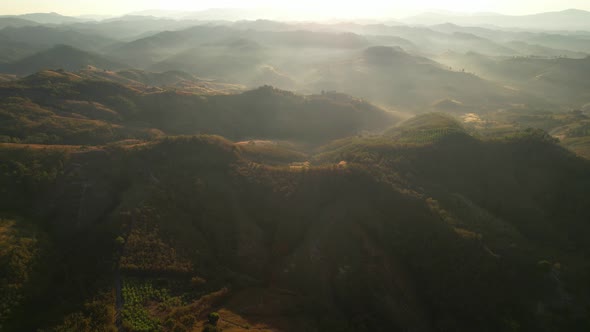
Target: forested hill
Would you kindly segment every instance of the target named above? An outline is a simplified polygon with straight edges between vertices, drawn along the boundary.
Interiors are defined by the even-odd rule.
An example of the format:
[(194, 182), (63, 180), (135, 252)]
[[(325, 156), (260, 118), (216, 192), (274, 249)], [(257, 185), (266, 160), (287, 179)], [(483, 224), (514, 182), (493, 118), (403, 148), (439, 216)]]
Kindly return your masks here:
[(110, 70), (128, 68), (128, 66), (109, 59), (103, 56), (83, 51), (67, 45), (57, 45), (51, 48), (24, 58), (9, 64), (0, 64), (0, 72), (5, 73), (21, 75), (30, 75), (47, 68), (61, 68), (67, 70), (74, 71), (86, 68), (92, 66)]
[[(226, 8), (199, 12), (143, 11), (119, 17), (90, 16), (70, 17), (51, 12), (0, 17), (0, 332), (462, 332), (590, 332), (590, 38), (590, 32), (565, 30), (588, 25), (589, 12), (575, 10), (526, 16), (429, 14), (403, 19), (296, 21), (248, 20), (261, 15), (274, 17), (278, 12)], [(315, 14), (353, 11), (317, 6)]]
[(3, 115), (0, 121), (2, 139), (7, 142), (47, 143), (54, 144), (102, 144), (127, 139), (149, 139), (164, 135), (195, 134), (201, 133), (221, 135), (235, 140), (254, 139), (290, 139), (316, 144), (366, 131), (383, 130), (397, 122), (397, 118), (391, 114), (362, 100), (342, 94), (333, 93), (304, 96), (266, 86), (239, 94), (196, 93), (172, 87), (154, 89), (136, 82), (132, 85), (122, 85), (113, 80), (102, 79), (98, 76), (88, 78), (88, 72), (43, 71), (20, 80), (0, 84), (0, 110)]
[[(341, 139), (313, 152), (295, 151), (280, 145), (257, 141), (237, 144), (220, 137), (207, 135), (162, 138), (143, 143), (98, 147), (1, 145), (0, 150), (2, 231), (3, 261), (12, 262), (0, 288), (9, 304), (0, 313), (5, 331), (58, 327), (57, 331), (114, 331), (118, 316), (126, 330), (199, 331), (209, 311), (219, 311), (225, 328), (282, 331), (318, 330), (323, 331), (495, 331), (584, 331), (588, 325), (586, 309), (590, 300), (586, 281), (590, 273), (584, 259), (590, 252), (586, 239), (590, 236), (589, 213), (590, 164), (560, 147), (543, 131), (525, 131), (504, 139), (484, 140), (471, 136), (461, 125), (445, 115), (427, 114), (396, 127), (382, 136)], [(119, 294), (127, 301), (117, 306)]]

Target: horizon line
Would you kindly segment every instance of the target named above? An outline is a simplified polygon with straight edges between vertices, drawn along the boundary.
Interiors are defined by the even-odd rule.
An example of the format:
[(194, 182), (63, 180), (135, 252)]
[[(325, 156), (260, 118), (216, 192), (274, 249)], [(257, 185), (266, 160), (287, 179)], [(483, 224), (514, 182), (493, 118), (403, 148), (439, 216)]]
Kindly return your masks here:
[[(40, 14), (54, 14), (66, 17), (76, 18), (83, 17), (96, 17), (113, 18), (129, 16), (136, 16), (174, 18), (170, 16), (162, 16), (149, 14), (143, 15), (140, 13), (147, 12), (156, 12), (182, 14), (193, 14), (205, 12), (212, 10), (246, 10), (250, 11), (263, 10), (273, 10), (278, 11), (283, 10), (292, 12), (293, 9), (274, 7), (264, 7), (213, 7), (197, 10), (164, 9), (150, 8), (130, 12), (115, 14), (95, 13), (77, 14), (73, 15), (63, 14), (58, 11), (36, 12), (25, 12), (17, 14), (4, 14), (0, 13), (0, 18), (5, 17), (13, 17)], [(516, 17), (537, 15), (551, 13), (561, 13), (571, 11), (590, 13), (590, 10), (575, 8), (569, 8), (561, 10), (535, 12), (524, 14), (508, 14), (500, 12), (490, 11), (456, 11), (437, 8), (431, 8), (418, 11), (413, 12), (415, 13), (399, 16), (389, 15), (385, 14), (382, 16), (363, 16), (355, 17), (348, 15), (335, 16), (327, 19), (382, 19), (386, 18), (395, 19), (400, 19), (427, 14), (444, 14), (460, 16), (495, 15)], [(182, 20), (184, 17), (178, 17), (177, 19)], [(391, 10), (395, 9), (393, 6)]]

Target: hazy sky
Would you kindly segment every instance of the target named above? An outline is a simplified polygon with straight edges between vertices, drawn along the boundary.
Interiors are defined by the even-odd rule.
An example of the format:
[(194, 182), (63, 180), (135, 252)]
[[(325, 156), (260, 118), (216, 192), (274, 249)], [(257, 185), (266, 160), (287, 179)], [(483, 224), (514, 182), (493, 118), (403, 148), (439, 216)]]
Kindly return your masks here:
[(100, 14), (117, 15), (149, 9), (180, 10), (188, 10), (192, 11), (210, 8), (224, 8), (228, 7), (241, 8), (268, 8), (291, 9), (302, 12), (329, 17), (349, 17), (384, 16), (399, 17), (424, 11), (436, 9), (465, 12), (496, 12), (508, 14), (523, 14), (562, 10), (572, 8), (590, 10), (590, 0), (437, 0), (406, 0), (400, 1), (372, 0), (261, 0), (111, 0), (0, 0), (0, 15), (18, 14), (34, 12), (57, 12), (65, 15)]

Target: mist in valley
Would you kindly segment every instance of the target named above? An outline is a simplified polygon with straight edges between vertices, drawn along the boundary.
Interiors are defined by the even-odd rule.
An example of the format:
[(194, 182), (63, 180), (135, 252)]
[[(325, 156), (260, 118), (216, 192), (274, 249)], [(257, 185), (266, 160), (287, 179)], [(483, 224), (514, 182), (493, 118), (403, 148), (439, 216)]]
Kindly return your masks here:
[(449, 1), (445, 6), (426, 0), (401, 6), (371, 0), (364, 4), (320, 2), (297, 5), (256, 1), (240, 4), (172, 1), (165, 3), (106, 0), (102, 3), (73, 4), (58, 0), (50, 5), (37, 0), (0, 5), (0, 332), (7, 331), (343, 331), (587, 331), (590, 327), (590, 245), (590, 80), (590, 13), (583, 2), (522, 3)]

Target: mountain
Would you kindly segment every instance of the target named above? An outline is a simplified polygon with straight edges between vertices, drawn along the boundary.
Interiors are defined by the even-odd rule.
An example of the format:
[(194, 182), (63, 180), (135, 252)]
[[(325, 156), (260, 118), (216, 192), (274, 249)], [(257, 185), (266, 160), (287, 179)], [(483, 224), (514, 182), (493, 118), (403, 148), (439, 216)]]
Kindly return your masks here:
[[(450, 34), (461, 33), (467, 33), (486, 38), (499, 44), (504, 45), (515, 51), (515, 53), (509, 55), (529, 55), (550, 57), (563, 56), (578, 58), (583, 58), (587, 56), (589, 49), (585, 45), (585, 37), (572, 34), (559, 34), (535, 33), (528, 31), (514, 31), (497, 29), (490, 29), (479, 27), (465, 27), (449, 23), (431, 26), (430, 29)], [(471, 52), (483, 53), (489, 55), (494, 55), (486, 52), (482, 49), (473, 48)], [(459, 51), (454, 47), (453, 51)]]
[[(255, 72), (261, 67), (269, 56), (266, 49), (262, 48), (258, 43), (245, 39), (239, 39), (213, 43), (204, 44), (200, 47), (187, 50), (149, 67), (150, 70), (157, 71), (166, 71), (178, 69), (188, 71), (202, 77), (209, 77), (222, 80), (228, 82), (235, 82), (245, 84), (250, 83), (251, 77), (256, 76)], [(270, 80), (261, 84), (274, 84)]]
[(232, 32), (228, 27), (206, 26), (198, 26), (180, 31), (167, 31), (133, 41), (113, 48), (110, 52), (123, 61), (132, 61), (142, 67), (148, 66), (189, 49), (196, 44), (211, 42), (223, 38), (231, 38)]
[(244, 20), (273, 19), (281, 19), (288, 18), (295, 19), (293, 11), (275, 8), (263, 8), (265, 9), (257, 8), (211, 8), (205, 10), (184, 14), (182, 18), (189, 19), (196, 19), (204, 21), (237, 21)]
[(124, 16), (149, 16), (163, 18), (171, 18), (178, 19), (186, 15), (186, 11), (163, 10), (153, 9), (149, 9), (147, 10), (137, 11), (129, 13), (128, 13)]
[(16, 27), (10, 26), (0, 30), (0, 63), (8, 63), (17, 61), (57, 45), (70, 45), (80, 49), (92, 51), (97, 51), (115, 42), (114, 40), (99, 36), (80, 32), (67, 28), (62, 28), (43, 26), (34, 23), (29, 26)]
[(26, 27), (16, 28), (10, 27), (0, 30), (0, 46), (4, 40), (15, 43), (27, 44), (35, 48), (45, 48), (65, 44), (78, 48), (91, 51), (97, 51), (105, 47), (114, 43), (112, 39), (76, 31), (69, 28), (59, 27), (37, 26), (28, 26)]
[(360, 56), (334, 64), (330, 63), (318, 66), (315, 72), (306, 84), (314, 89), (341, 91), (362, 97), (401, 110), (416, 112), (427, 110), (432, 104), (442, 99), (453, 99), (470, 108), (475, 112), (493, 109), (515, 103), (532, 104), (547, 104), (542, 98), (521, 92), (481, 78), (464, 70), (460, 67), (450, 68), (426, 58), (412, 55), (399, 48), (377, 46), (366, 49)]
[(0, 82), (6, 82), (14, 80), (17, 78), (15, 75), (4, 74), (0, 74)]
[(582, 58), (588, 57), (588, 53), (579, 52), (562, 49), (557, 49), (536, 44), (531, 44), (526, 42), (518, 41), (512, 41), (507, 43), (506, 42), (506, 46), (511, 48), (515, 50), (521, 54), (525, 56), (555, 57)]
[(33, 13), (15, 16), (15, 17), (36, 22), (40, 24), (66, 24), (84, 21), (83, 19), (73, 17), (65, 16), (59, 14), (54, 12), (49, 13)]
[(11, 41), (3, 40), (0, 41), (0, 45), (2, 45), (2, 49), (0, 51), (0, 64), (10, 63), (31, 55), (44, 49), (43, 47), (31, 45), (30, 44)]
[(1, 17), (0, 15), (0, 29), (3, 29), (7, 27), (16, 27), (33, 26), (39, 24), (33, 21), (15, 17)]
[(494, 26), (498, 27), (557, 31), (564, 30), (581, 30), (590, 31), (590, 12), (572, 9), (556, 12), (550, 12), (531, 15), (515, 16), (483, 13), (467, 14), (426, 13), (404, 19), (403, 22), (413, 24), (433, 25), (437, 24), (450, 23), (461, 25), (474, 26)]
[[(186, 332), (190, 331), (355, 332), (588, 332), (590, 325), (590, 66), (590, 31), (548, 32), (486, 26), (463, 26), (447, 23), (430, 26), (350, 22), (203, 21), (130, 15), (96, 22), (30, 24), (19, 19), (0, 30), (0, 331), (93, 332)], [(203, 19), (257, 13), (214, 10), (195, 14)]]
[[(48, 329), (86, 331), (116, 329), (118, 322), (130, 330), (201, 330), (209, 312), (218, 311), (222, 329), (287, 331), (404, 331), (502, 331), (517, 326), (523, 331), (586, 331), (590, 296), (587, 289), (588, 217), (590, 165), (557, 145), (544, 132), (530, 131), (495, 141), (476, 139), (450, 118), (427, 114), (400, 125), (388, 136), (347, 138), (324, 147), (321, 154), (295, 154), (277, 145), (252, 142), (236, 143), (214, 136), (166, 137), (143, 143), (85, 147), (0, 145), (1, 181), (0, 210), (13, 212), (0, 222), (3, 260), (11, 262), (0, 287), (8, 296), (10, 307), (0, 317), (7, 330)], [(287, 156), (281, 165), (265, 163), (277, 155)], [(44, 304), (58, 296), (63, 300), (47, 308)]]
[(128, 67), (127, 66), (108, 59), (96, 54), (86, 52), (67, 45), (58, 45), (49, 49), (33, 55), (24, 58), (15, 62), (0, 66), (0, 72), (21, 75), (28, 75), (43, 69), (59, 69), (73, 71), (82, 69), (91, 66), (106, 70), (120, 69)]
[(472, 71), (500, 82), (504, 82), (518, 89), (569, 105), (575, 108), (579, 108), (586, 104), (590, 98), (587, 81), (585, 79), (590, 69), (590, 57), (580, 59), (528, 57), (498, 58), (475, 53), (461, 54), (450, 52), (438, 58), (442, 62), (454, 66), (464, 66), (468, 71)]
[(107, 71), (96, 68), (88, 68), (75, 73), (85, 79), (103, 80), (134, 88), (134, 89), (146, 92), (153, 93), (158, 91), (162, 92), (168, 89), (173, 89), (177, 91), (207, 95), (228, 94), (242, 92), (247, 88), (239, 84), (223, 83), (202, 79), (188, 73), (179, 71), (154, 72), (150, 72), (134, 69), (127, 69), (116, 72), (112, 71)]
[(478, 34), (472, 31), (463, 31), (459, 30), (453, 31), (446, 31), (432, 27), (419, 27), (400, 25), (396, 26), (374, 25), (369, 25), (362, 28), (365, 34), (384, 36), (382, 35), (400, 37), (406, 40), (410, 41), (419, 54), (435, 54), (444, 52), (450, 49), (458, 51), (461, 50), (464, 52), (478, 50), (482, 52), (494, 55), (514, 55), (516, 51), (486, 36)]
[[(202, 47), (207, 48), (217, 45), (230, 44), (226, 46), (232, 48), (234, 52), (217, 54), (205, 50), (201, 56), (212, 56), (214, 61), (218, 56), (239, 57), (241, 45), (233, 44), (237, 41), (249, 41), (251, 45), (259, 45), (263, 47), (270, 48), (284, 56), (289, 56), (289, 53), (284, 54), (283, 49), (302, 48), (306, 49), (347, 50), (362, 48), (368, 44), (367, 40), (361, 36), (349, 33), (337, 33), (306, 31), (302, 30), (296, 31), (267, 31), (245, 30), (224, 26), (216, 26), (201, 25), (178, 31), (166, 31), (113, 48), (110, 52), (123, 61), (138, 63), (142, 66), (148, 66), (174, 57), (191, 50), (197, 50)], [(187, 71), (187, 68), (177, 68), (176, 69)]]
[(590, 53), (590, 47), (588, 44), (589, 39), (590, 41), (590, 36), (582, 34), (583, 35), (574, 35), (570, 37), (564, 37), (563, 35), (551, 34), (541, 34), (537, 35), (530, 39), (531, 43), (539, 44), (550, 47), (561, 49), (565, 49), (572, 50), (580, 52)]
[(151, 16), (124, 16), (120, 17), (106, 19), (99, 22), (86, 22), (70, 24), (69, 27), (83, 33), (91, 34), (114, 39), (128, 41), (145, 37), (164, 31), (169, 31), (185, 29), (197, 25), (201, 24), (201, 22), (192, 20), (177, 20), (153, 17)]
[[(105, 144), (129, 138), (138, 139), (151, 138), (166, 134), (187, 135), (201, 133), (222, 135), (235, 140), (259, 139), (268, 140), (290, 140), (315, 145), (340, 137), (371, 131), (383, 130), (399, 121), (396, 116), (364, 101), (342, 94), (329, 94), (302, 96), (267, 86), (236, 94), (230, 94), (226, 91), (215, 92), (214, 88), (222, 89), (223, 85), (203, 85), (198, 94), (186, 89), (149, 89), (132, 84), (122, 85), (113, 80), (100, 79), (100, 75), (90, 75), (87, 70), (80, 73), (46, 70), (19, 80), (0, 85), (0, 92), (5, 118), (0, 124), (2, 131), (9, 141), (22, 141), (35, 143), (74, 144)], [(140, 73), (128, 71), (113, 75), (136, 77), (141, 81)], [(62, 52), (61, 47), (51, 52)]]

